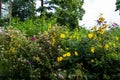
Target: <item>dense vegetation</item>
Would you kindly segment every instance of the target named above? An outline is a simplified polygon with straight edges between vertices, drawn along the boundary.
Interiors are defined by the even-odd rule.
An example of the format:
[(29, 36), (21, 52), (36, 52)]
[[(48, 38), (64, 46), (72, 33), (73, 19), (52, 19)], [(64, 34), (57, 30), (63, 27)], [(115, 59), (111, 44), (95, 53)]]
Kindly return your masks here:
[(27, 20), (24, 22), (19, 22), (19, 20), (14, 20), (12, 23), (13, 26), (6, 27), (4, 31), (0, 34), (0, 78), (6, 80), (60, 80), (119, 80), (120, 78), (120, 53), (119, 55), (120, 49), (120, 33), (119, 31), (120, 29), (116, 23), (113, 23), (111, 26), (106, 23), (101, 15), (100, 17), (97, 21), (98, 25), (94, 26), (91, 30), (86, 30), (85, 28), (81, 27), (76, 27), (76, 28), (72, 30), (68, 27), (55, 24), (55, 20), (47, 20), (43, 19), (43, 20), (39, 19), (39, 18), (35, 20)]
[[(41, 14), (41, 15), (36, 17), (34, 13), (31, 12), (35, 10), (33, 6), (30, 10), (30, 7), (35, 5), (33, 0), (5, 0), (4, 4), (7, 1), (13, 4), (13, 12), (11, 15), (15, 14), (14, 15), (9, 24), (10, 19), (4, 19), (0, 20), (2, 21), (1, 25), (6, 26), (0, 32), (0, 80), (119, 80), (120, 78), (120, 29), (118, 24), (116, 23), (108, 24), (104, 17), (103, 18), (102, 13), (96, 21), (97, 25), (93, 26), (93, 28), (89, 30), (86, 29), (82, 26), (78, 26), (78, 22), (77, 21), (78, 19), (82, 19), (82, 17), (85, 11), (81, 8), (84, 2), (84, 0), (50, 0), (46, 0), (46, 3), (50, 5), (47, 7), (43, 5), (45, 0), (41, 0), (41, 7), (37, 9), (38, 13), (40, 10)], [(47, 12), (47, 9), (56, 9), (56, 13)], [(22, 1), (26, 1), (26, 5), (25, 3), (24, 6)], [(22, 13), (18, 11), (22, 9)], [(16, 7), (19, 6), (22, 5), (21, 7)], [(31, 4), (33, 5), (28, 5)], [(25, 11), (26, 13), (23, 12)]]

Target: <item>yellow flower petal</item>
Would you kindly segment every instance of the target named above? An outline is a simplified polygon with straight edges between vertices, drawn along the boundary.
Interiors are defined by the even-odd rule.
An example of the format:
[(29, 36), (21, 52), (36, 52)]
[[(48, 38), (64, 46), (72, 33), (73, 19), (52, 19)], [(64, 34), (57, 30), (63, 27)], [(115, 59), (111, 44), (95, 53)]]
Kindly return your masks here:
[(106, 28), (109, 26), (106, 24), (104, 24), (103, 27)]
[(63, 54), (63, 57), (67, 57), (67, 55), (65, 54)]
[(94, 63), (96, 61), (92, 59), (91, 58), (91, 63)]
[(95, 51), (94, 47), (91, 47), (91, 52), (94, 53)]
[(56, 41), (55, 40), (54, 36), (52, 39), (52, 46), (54, 46)]
[(100, 17), (99, 20), (99, 22), (103, 22), (105, 19), (102, 17)]
[(57, 61), (59, 62), (63, 60), (63, 57), (57, 57)]
[(95, 25), (93, 28), (93, 31), (96, 31), (97, 29)]
[(116, 36), (116, 40), (119, 40), (119, 38), (120, 37)]
[(89, 33), (91, 34), (88, 34), (88, 38), (90, 38), (90, 40), (93, 36), (93, 33)]
[(13, 47), (12, 46), (9, 50), (10, 53), (14, 53), (15, 52), (15, 48)]
[(65, 34), (61, 33), (60, 36), (60, 38), (64, 39), (65, 38)]
[(72, 53), (68, 52), (66, 54), (68, 57), (72, 55), (70, 54)]
[(105, 30), (104, 29), (100, 29), (100, 33), (99, 31), (100, 34), (104, 34)]
[(76, 52), (74, 52), (75, 56), (78, 56), (78, 52), (74, 51)]
[(108, 44), (105, 44), (104, 48), (107, 50), (108, 50), (109, 46)]

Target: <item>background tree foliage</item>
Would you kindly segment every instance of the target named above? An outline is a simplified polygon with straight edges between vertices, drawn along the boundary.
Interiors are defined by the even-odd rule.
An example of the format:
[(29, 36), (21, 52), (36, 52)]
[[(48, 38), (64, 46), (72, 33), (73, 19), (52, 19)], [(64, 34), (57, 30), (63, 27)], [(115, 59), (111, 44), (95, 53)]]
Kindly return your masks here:
[(82, 6), (84, 2), (84, 0), (51, 0), (51, 4), (57, 5), (55, 6), (54, 7), (54, 8), (56, 12), (55, 13), (57, 20), (57, 22), (61, 24), (62, 25), (68, 25), (72, 27), (73, 28), (77, 26), (78, 26), (78, 19), (82, 20), (82, 17), (85, 12), (83, 8), (82, 7)]
[[(44, 6), (40, 7), (38, 11), (44, 10), (43, 11), (45, 12), (43, 12), (45, 15), (46, 16), (49, 18), (49, 17), (53, 17), (56, 18), (58, 24), (59, 23), (61, 25), (67, 25), (73, 28), (77, 26), (78, 26), (78, 20), (82, 20), (82, 17), (85, 12), (83, 8), (82, 8), (84, 1), (85, 0), (46, 0), (48, 1), (44, 1), (44, 5), (45, 3), (50, 5), (46, 7)], [(53, 12), (49, 12), (46, 10), (53, 10)]]
[[(40, 0), (41, 2), (40, 6), (37, 10), (35, 7), (36, 6), (35, 2), (36, 0), (5, 0), (8, 1), (9, 5), (10, 5), (9, 9), (10, 11), (9, 15), (14, 18), (20, 18), (21, 21), (24, 21), (25, 19), (34, 17), (36, 13), (36, 11), (41, 13), (40, 17), (45, 17), (47, 20), (48, 18), (51, 19), (49, 18), (54, 19), (52, 18), (56, 19), (56, 22), (61, 25), (66, 25), (71, 27), (72, 28), (76, 27), (77, 25), (78, 27), (78, 20), (82, 20), (82, 17), (85, 12), (83, 8), (82, 8), (84, 1), (85, 0)], [(10, 1), (11, 1), (12, 4), (10, 4)], [(47, 7), (46, 5), (47, 3)], [(11, 7), (13, 8), (10, 8)]]
[(3, 8), (2, 4), (3, 4), (9, 1), (10, 0), (0, 0), (0, 26), (2, 26), (8, 22), (8, 19), (6, 18), (2, 18), (2, 9), (6, 10), (4, 9), (6, 8)]
[(2, 15), (2, 3), (4, 3), (8, 1), (9, 0), (0, 0), (0, 18)]
[(29, 18), (35, 16), (35, 0), (13, 0), (12, 5), (12, 17), (16, 17), (21, 19), (19, 20), (26, 20), (24, 19)]
[(120, 10), (120, 0), (116, 0), (116, 10), (114, 11), (116, 11)]

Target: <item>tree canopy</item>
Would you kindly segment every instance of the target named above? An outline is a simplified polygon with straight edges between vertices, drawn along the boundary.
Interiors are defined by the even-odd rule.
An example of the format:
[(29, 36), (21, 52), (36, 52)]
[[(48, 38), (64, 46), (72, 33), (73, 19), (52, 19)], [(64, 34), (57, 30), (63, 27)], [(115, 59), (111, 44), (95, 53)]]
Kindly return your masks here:
[(116, 6), (116, 10), (114, 11), (120, 11), (120, 0), (116, 0), (116, 4), (115, 2)]
[[(49, 4), (49, 6), (45, 7), (44, 5), (42, 9), (40, 6), (40, 10), (41, 10), (45, 11), (43, 12), (46, 13), (46, 16), (50, 17), (50, 15), (55, 18), (56, 18), (57, 22), (61, 25), (68, 25), (72, 27), (73, 28), (77, 26), (78, 26), (78, 20), (82, 20), (82, 17), (85, 12), (83, 8), (82, 8), (84, 1), (85, 0), (51, 0), (43, 2)], [(52, 14), (47, 11), (48, 9), (51, 10), (55, 11), (52, 13)]]
[(29, 17), (31, 17), (35, 15), (35, 4), (34, 0), (13, 0), (12, 5), (12, 16), (14, 17), (18, 17), (22, 20), (24, 20)]
[[(4, 2), (8, 2), (7, 1), (11, 4), (8, 5), (10, 5), (9, 11), (10, 9), (11, 14), (10, 12), (11, 17), (16, 18), (21, 18), (19, 19), (23, 21), (27, 19), (27, 18), (31, 18), (35, 16), (36, 12), (36, 11), (41, 13), (40, 17), (52, 18), (56, 19), (57, 23), (61, 25), (66, 25), (71, 27), (72, 28), (76, 27), (77, 25), (78, 27), (78, 20), (82, 20), (82, 16), (84, 15), (85, 11), (82, 7), (84, 2), (84, 0), (40, 0), (41, 2), (40, 6), (37, 10), (36, 8), (35, 5), (36, 7), (35, 1), (37, 0), (5, 0)], [(11, 3), (9, 2), (11, 1)], [(51, 9), (51, 13), (50, 11)]]

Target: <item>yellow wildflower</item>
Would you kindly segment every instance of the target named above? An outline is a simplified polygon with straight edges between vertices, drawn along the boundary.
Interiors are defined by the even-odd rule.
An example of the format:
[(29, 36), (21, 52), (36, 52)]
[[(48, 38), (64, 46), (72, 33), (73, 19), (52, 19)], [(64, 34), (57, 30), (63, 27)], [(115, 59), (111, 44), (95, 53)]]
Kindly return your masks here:
[(65, 38), (65, 34), (61, 33), (60, 36), (60, 38), (64, 39)]
[(46, 36), (48, 36), (48, 32), (46, 30), (45, 32)]
[(104, 34), (105, 30), (104, 29), (100, 29), (100, 34)]
[(95, 35), (94, 38), (94, 40), (98, 37)]
[(66, 50), (69, 50), (69, 48), (66, 48)]
[(109, 26), (106, 24), (104, 24), (103, 27), (106, 28)]
[(93, 29), (95, 32), (97, 30), (96, 26), (94, 26)]
[(52, 26), (50, 22), (48, 25), (48, 30), (50, 30)]
[(104, 48), (107, 50), (108, 50), (109, 46), (108, 44), (105, 44)]
[(15, 48), (13, 47), (12, 46), (9, 50), (9, 52), (13, 53), (14, 51), (15, 53)]
[(68, 52), (66, 54), (68, 57), (72, 55), (70, 54), (72, 53)]
[(67, 55), (68, 54), (63, 54), (63, 57), (66, 57)]
[(91, 38), (93, 37), (93, 33), (89, 33), (88, 36), (88, 38), (92, 39)]
[(63, 57), (59, 56), (61, 57), (57, 57), (57, 61), (59, 62), (63, 60)]
[(55, 42), (55, 38), (53, 36), (52, 41), (52, 46), (54, 46)]
[(37, 61), (40, 61), (40, 58), (38, 56), (34, 56), (33, 59)]
[(95, 52), (95, 48), (93, 47), (91, 47), (91, 52), (94, 53)]
[(75, 56), (78, 56), (78, 52), (74, 51), (76, 52), (74, 52)]
[(91, 58), (91, 63), (94, 63), (96, 61), (92, 59)]
[(116, 36), (116, 40), (119, 40), (119, 38), (120, 37)]
[(103, 22), (105, 19), (102, 17), (100, 17), (99, 20), (99, 22)]

